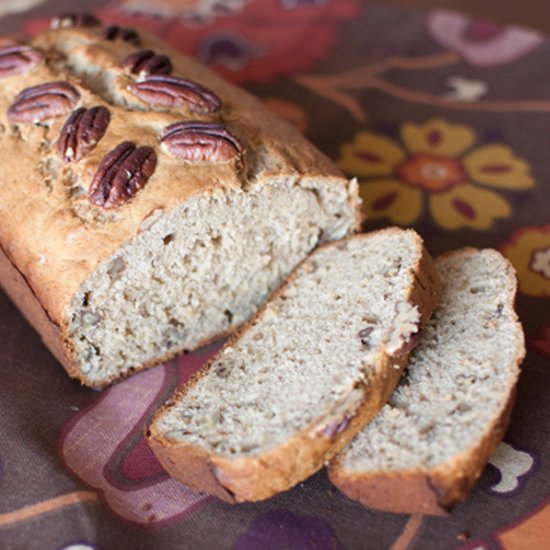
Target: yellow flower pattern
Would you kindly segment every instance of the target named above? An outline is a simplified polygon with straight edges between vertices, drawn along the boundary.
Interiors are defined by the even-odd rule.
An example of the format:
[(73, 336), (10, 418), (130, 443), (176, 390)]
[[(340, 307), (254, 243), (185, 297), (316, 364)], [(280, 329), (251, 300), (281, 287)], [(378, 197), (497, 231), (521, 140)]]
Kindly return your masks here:
[(550, 225), (539, 227), (526, 227), (519, 230), (512, 236), (510, 240), (501, 246), (501, 251), (513, 264), (517, 272), (520, 291), (524, 294), (537, 297), (550, 297)]
[(410, 225), (421, 215), (426, 202), (434, 221), (442, 228), (452, 230), (467, 227), (478, 230), (488, 230), (496, 219), (510, 217), (511, 208), (507, 200), (496, 191), (525, 190), (535, 185), (528, 164), (516, 156), (510, 148), (502, 144), (476, 145), (476, 134), (470, 127), (448, 123), (442, 119), (432, 119), (424, 124), (404, 123), (399, 130), (400, 144), (380, 134), (366, 131), (357, 133), (352, 141), (341, 148), (339, 165), (346, 173), (361, 178), (361, 193), (365, 212), (371, 219), (386, 218), (399, 225)]

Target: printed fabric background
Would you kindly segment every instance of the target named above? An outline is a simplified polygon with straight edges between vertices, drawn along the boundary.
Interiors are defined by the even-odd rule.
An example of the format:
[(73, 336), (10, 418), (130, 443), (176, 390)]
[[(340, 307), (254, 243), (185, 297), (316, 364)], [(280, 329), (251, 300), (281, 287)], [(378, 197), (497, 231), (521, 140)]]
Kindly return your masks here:
[[(550, 41), (538, 32), (474, 20), (445, 10), (426, 12), (349, 0), (120, 0), (112, 2), (83, 0), (77, 6), (121, 27), (150, 30), (262, 98), (267, 106), (292, 123), (351, 176), (359, 179), (369, 230), (391, 224), (416, 227), (433, 255), (466, 245), (498, 248), (516, 267), (519, 280), (518, 311), (527, 335), (528, 350), (510, 429), (470, 497), (446, 517), (405, 516), (376, 512), (348, 499), (331, 486), (324, 470), (293, 489), (266, 502), (233, 506), (192, 491), (168, 478), (146, 445), (142, 433), (154, 410), (216, 350), (215, 346), (139, 374), (98, 394), (71, 382), (4, 294), (0, 291), (0, 548), (74, 549), (177, 548), (294, 549), (419, 548), (509, 549), (546, 548), (550, 527), (550, 413), (547, 404), (550, 391), (550, 165), (547, 160), (550, 117)], [(74, 10), (76, 3), (64, 0), (1, 1), (0, 32), (33, 34), (48, 26), (51, 15)]]

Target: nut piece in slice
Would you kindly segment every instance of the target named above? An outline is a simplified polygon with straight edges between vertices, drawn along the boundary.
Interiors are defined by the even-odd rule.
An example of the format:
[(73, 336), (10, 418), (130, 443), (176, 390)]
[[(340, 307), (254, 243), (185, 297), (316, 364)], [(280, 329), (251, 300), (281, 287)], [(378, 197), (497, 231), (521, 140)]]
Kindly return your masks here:
[(329, 470), (330, 479), (344, 493), (370, 507), (398, 513), (441, 514), (468, 494), (507, 429), (520, 363), (524, 354), (523, 333), (513, 308), (517, 282), (512, 266), (495, 250), (463, 249), (436, 259), (436, 265), (443, 288), (440, 303), (424, 332), (422, 341), (411, 354), (407, 373), (383, 410), (335, 460)]
[[(162, 464), (173, 477), (194, 488), (208, 492), (230, 502), (262, 500), (287, 489), (311, 475), (337, 452), (378, 412), (393, 390), (407, 361), (403, 347), (425, 324), (437, 302), (439, 287), (432, 260), (423, 247), (421, 239), (413, 230), (390, 229), (361, 235), (320, 247), (302, 263), (249, 323), (230, 340), (215, 358), (156, 415), (148, 433), (149, 443)], [(368, 340), (364, 337), (366, 327), (370, 328)]]

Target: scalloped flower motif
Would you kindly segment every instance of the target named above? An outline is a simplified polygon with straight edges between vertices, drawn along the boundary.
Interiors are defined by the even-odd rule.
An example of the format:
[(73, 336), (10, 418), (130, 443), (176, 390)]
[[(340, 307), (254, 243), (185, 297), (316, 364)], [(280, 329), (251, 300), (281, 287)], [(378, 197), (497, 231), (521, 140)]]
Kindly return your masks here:
[(140, 373), (106, 390), (92, 403), (73, 417), (62, 430), (58, 444), (60, 457), (65, 467), (81, 480), (95, 489), (102, 502), (115, 514), (131, 522), (148, 526), (163, 524), (190, 513), (210, 497), (196, 492), (169, 478), (146, 443), (143, 434), (155, 410), (164, 403), (176, 388), (180, 386), (210, 358), (217, 348), (211, 347), (200, 353), (180, 357), (177, 363), (173, 362)]
[(512, 444), (507, 442), (502, 442), (489, 460), (489, 464), (498, 474), (498, 479), (487, 489), (491, 492), (501, 495), (507, 495), (516, 494), (523, 488), (525, 480), (533, 473), (536, 468), (536, 462), (531, 453)]
[(427, 16), (427, 27), (433, 38), (441, 45), (460, 54), (466, 61), (473, 65), (486, 66), (502, 64), (517, 60), (539, 47), (545, 40), (542, 33), (514, 26), (503, 26), (488, 21), (473, 19), (459, 13), (445, 10), (434, 10)]
[(519, 289), (523, 294), (538, 297), (550, 297), (550, 224), (539, 227), (524, 227), (516, 231), (507, 242), (500, 245), (500, 250), (512, 263), (516, 269), (519, 282)]
[(366, 131), (358, 132), (350, 143), (341, 146), (339, 165), (347, 174), (361, 178), (360, 191), (365, 212), (370, 219), (387, 218), (396, 224), (409, 225), (416, 221), (425, 209), (425, 204), (436, 224), (449, 231), (466, 227), (478, 230), (488, 230), (496, 219), (510, 217), (512, 208), (499, 191), (513, 191), (531, 188), (534, 184), (528, 164), (520, 158), (506, 145), (498, 143), (476, 145), (476, 133), (468, 126), (452, 124), (442, 119), (432, 119), (423, 124), (404, 122), (399, 129), (399, 142), (377, 133)]

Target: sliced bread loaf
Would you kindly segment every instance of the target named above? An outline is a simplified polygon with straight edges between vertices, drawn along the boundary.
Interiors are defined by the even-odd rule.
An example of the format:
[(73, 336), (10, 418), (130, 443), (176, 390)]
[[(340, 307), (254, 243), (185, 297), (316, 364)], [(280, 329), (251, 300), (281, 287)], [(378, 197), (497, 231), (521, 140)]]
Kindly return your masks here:
[(289, 125), (277, 117), (253, 97), (144, 32), (126, 31), (131, 43), (105, 25), (83, 26), (84, 16), (56, 17), (53, 30), (43, 32), (26, 45), (2, 42), (0, 72), (0, 160), (3, 182), (0, 186), (0, 285), (18, 306), (71, 376), (90, 386), (99, 387), (185, 351), (192, 350), (226, 334), (245, 322), (290, 273), (320, 242), (339, 239), (355, 231), (360, 223), (358, 185), (345, 179), (336, 167)]
[(350, 238), (320, 247), (293, 272), (289, 279), (247, 325), (233, 336), (217, 356), (156, 415), (148, 433), (149, 443), (162, 464), (173, 477), (194, 488), (208, 492), (230, 502), (261, 500), (287, 489), (312, 474), (346, 444), (382, 407), (397, 383), (407, 359), (412, 337), (427, 320), (438, 300), (439, 286), (432, 260), (423, 247), (420, 237), (412, 230), (390, 229)]
[(516, 283), (513, 267), (495, 250), (464, 249), (438, 258), (436, 266), (443, 287), (441, 301), (423, 335), (422, 341), (410, 356), (409, 367), (397, 389), (381, 412), (334, 461), (329, 470), (330, 479), (344, 493), (370, 507), (401, 513), (439, 514), (444, 512), (469, 492), (507, 428), (521, 361), (524, 355), (524, 335), (514, 310)]

